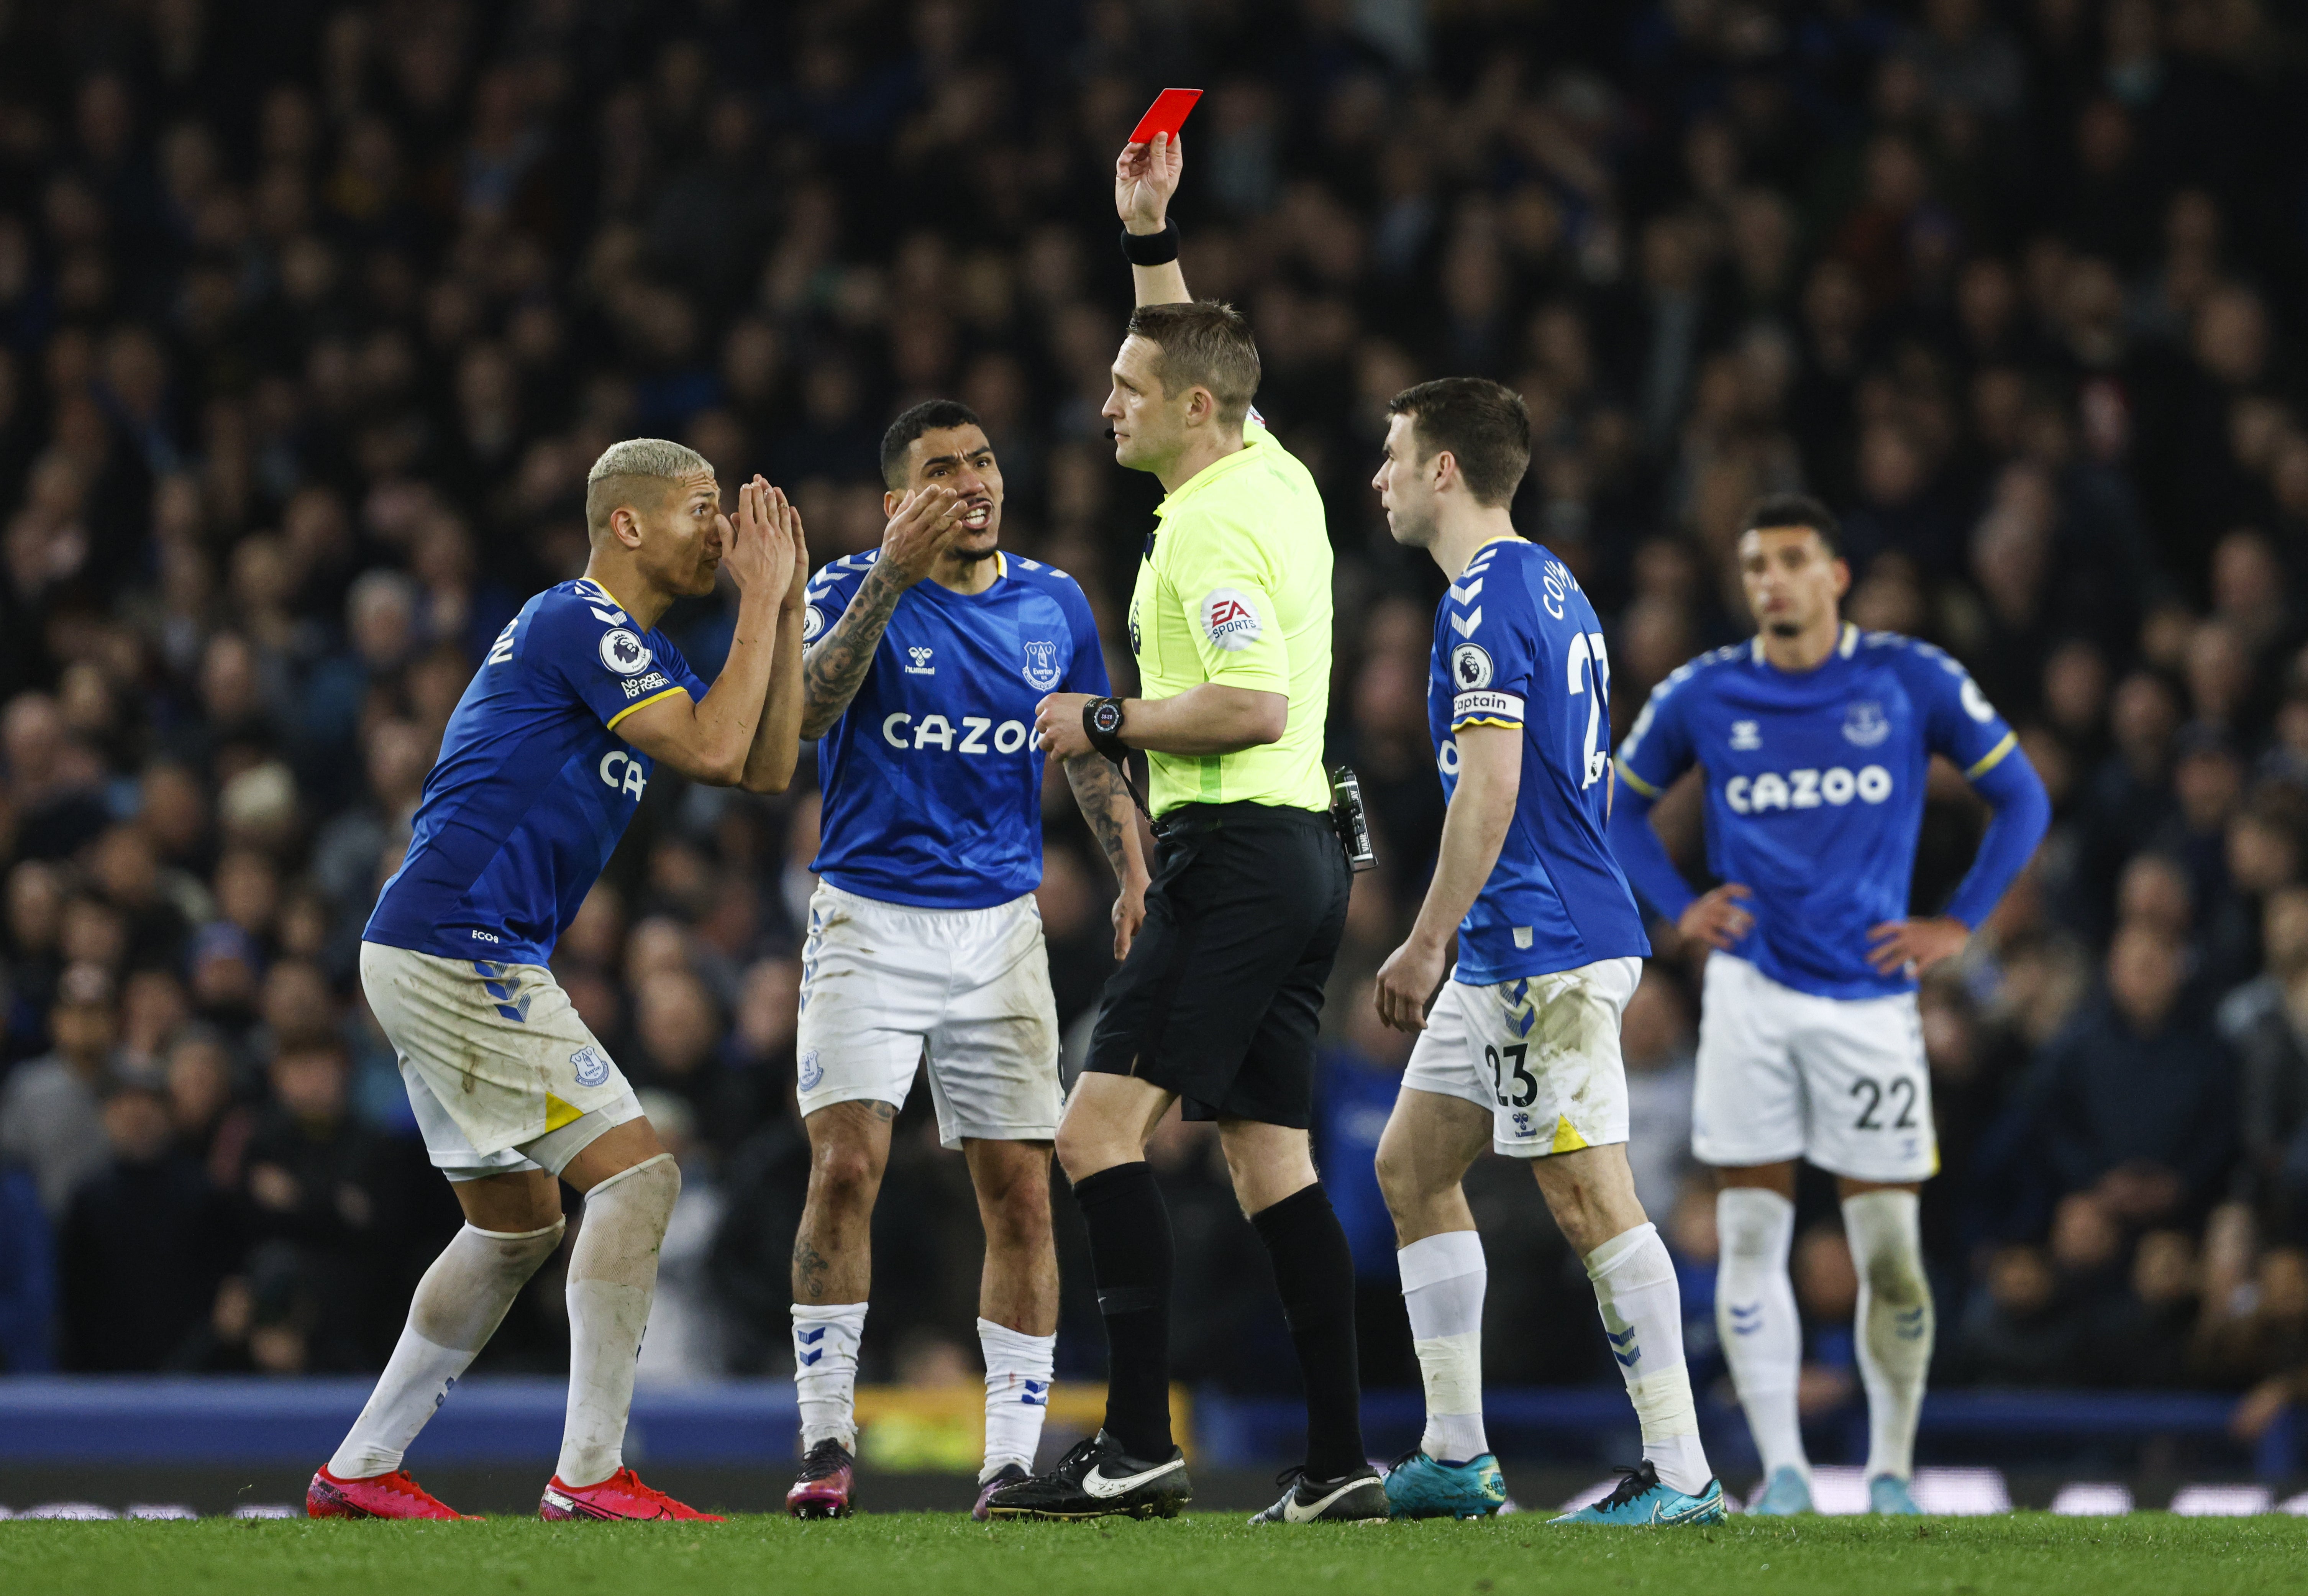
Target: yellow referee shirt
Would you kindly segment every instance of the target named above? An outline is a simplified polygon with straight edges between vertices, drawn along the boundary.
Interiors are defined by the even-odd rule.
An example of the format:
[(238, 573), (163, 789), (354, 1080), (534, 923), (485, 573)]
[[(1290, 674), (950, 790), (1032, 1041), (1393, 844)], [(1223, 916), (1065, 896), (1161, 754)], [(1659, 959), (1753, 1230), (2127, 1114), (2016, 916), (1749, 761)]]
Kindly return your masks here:
[(1158, 815), (1184, 804), (1246, 802), (1323, 811), (1332, 798), (1322, 760), (1331, 668), (1332, 556), (1322, 505), (1311, 474), (1254, 418), (1244, 424), (1244, 447), (1206, 468), (1166, 498), (1157, 511), (1161, 522), (1138, 572), (1129, 612), (1130, 639), (1145, 698), (1172, 697), (1204, 682), (1287, 695), (1287, 727), (1280, 741), (1231, 754), (1197, 756), (1150, 752), (1151, 809)]

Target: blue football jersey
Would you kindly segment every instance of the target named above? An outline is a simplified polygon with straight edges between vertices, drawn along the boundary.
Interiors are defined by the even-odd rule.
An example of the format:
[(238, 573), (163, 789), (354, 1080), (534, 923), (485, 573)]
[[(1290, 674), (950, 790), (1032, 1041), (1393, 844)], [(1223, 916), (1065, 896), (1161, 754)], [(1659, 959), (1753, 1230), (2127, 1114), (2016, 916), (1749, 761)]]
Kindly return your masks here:
[(1469, 985), (1491, 985), (1649, 952), (1640, 910), (1604, 835), (1608, 798), (1609, 669), (1601, 623), (1571, 572), (1542, 545), (1503, 538), (1480, 548), (1437, 607), (1428, 702), (1429, 719), (1446, 801), (1456, 792), (1459, 767), (1454, 732), (1473, 724), (1524, 729), (1518, 806), (1495, 866), (1460, 929), (1456, 979)]
[(1914, 989), (1906, 974), (1880, 975), (1867, 963), (1869, 929), (1907, 917), (1931, 754), (1944, 754), (1972, 781), (1992, 770), (2017, 747), (2017, 738), (1959, 662), (1932, 644), (1845, 624), (1837, 646), (1821, 665), (1804, 674), (1785, 673), (1765, 660), (1760, 638), (1714, 651), (1681, 667), (1654, 691), (1617, 755), (1622, 776), (1654, 798), (1694, 763), (1703, 768), (1709, 868), (1718, 879), (1751, 887), (1754, 927), (1733, 952), (1786, 986), (1822, 996), (1859, 999)]
[(660, 630), (638, 628), (607, 590), (582, 579), (559, 584), (532, 598), (498, 635), (448, 721), (439, 759), (424, 785), (405, 860), (384, 886), (363, 936), (370, 941), (444, 957), (545, 964), (630, 823), (654, 766), (650, 758), (616, 736), (614, 729), (632, 712), (678, 692), (702, 701), (708, 689)]
[[(907, 591), (894, 608), (866, 681), (819, 743), (818, 769), (822, 793), (821, 846), (812, 868), (836, 886), (870, 899), (918, 907), (971, 910), (1005, 902), (1036, 890), (1042, 869), (1041, 789), (1044, 758), (1031, 734), (1036, 703), (1054, 690), (1107, 695), (1108, 679), (1094, 619), (1081, 590), (1067, 574), (1032, 559), (998, 554), (997, 578), (983, 593), (963, 596), (926, 579)], [(880, 554), (875, 550), (832, 562), (818, 573), (805, 592), (805, 638), (814, 643), (837, 623)]]

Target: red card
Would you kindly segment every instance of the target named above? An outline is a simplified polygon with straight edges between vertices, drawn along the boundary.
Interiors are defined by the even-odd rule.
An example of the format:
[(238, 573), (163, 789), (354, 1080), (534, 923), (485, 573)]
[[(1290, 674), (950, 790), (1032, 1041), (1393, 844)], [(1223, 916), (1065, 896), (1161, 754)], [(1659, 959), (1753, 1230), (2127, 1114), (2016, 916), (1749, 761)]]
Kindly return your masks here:
[(1158, 134), (1167, 134), (1175, 140), (1192, 109), (1202, 94), (1201, 89), (1173, 89), (1163, 90), (1126, 142), (1132, 143), (1147, 143)]

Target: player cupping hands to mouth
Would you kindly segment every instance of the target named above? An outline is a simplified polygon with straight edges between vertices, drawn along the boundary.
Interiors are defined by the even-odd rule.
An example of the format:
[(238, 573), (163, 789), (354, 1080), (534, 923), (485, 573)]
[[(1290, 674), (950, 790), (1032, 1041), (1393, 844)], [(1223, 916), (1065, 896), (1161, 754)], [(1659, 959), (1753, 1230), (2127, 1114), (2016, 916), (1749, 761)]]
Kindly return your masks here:
[[(800, 518), (779, 490), (756, 476), (728, 514), (710, 464), (691, 449), (659, 439), (634, 439), (605, 451), (588, 476), (587, 516), (591, 551), (585, 576), (538, 593), (501, 633), (452, 713), (414, 819), (411, 843), (364, 932), (359, 971), (369, 1005), (392, 1043), (432, 1161), (452, 1184), (467, 1221), (418, 1284), (400, 1340), (363, 1412), (307, 1492), (313, 1517), (457, 1518), (402, 1470), (402, 1455), (564, 1234), (557, 1180), (585, 1194), (583, 1221), (567, 1266), (572, 1373), (563, 1447), (539, 1509), (546, 1519), (709, 1518), (642, 1482), (621, 1457), (638, 1349), (651, 1310), (658, 1256), (681, 1181), (624, 1078), (547, 968), (553, 951), (631, 820), (659, 762), (706, 784), (781, 792), (797, 767), (805, 543)], [(727, 664), (709, 688), (656, 625), (676, 597), (710, 593), (725, 570), (741, 595)]]

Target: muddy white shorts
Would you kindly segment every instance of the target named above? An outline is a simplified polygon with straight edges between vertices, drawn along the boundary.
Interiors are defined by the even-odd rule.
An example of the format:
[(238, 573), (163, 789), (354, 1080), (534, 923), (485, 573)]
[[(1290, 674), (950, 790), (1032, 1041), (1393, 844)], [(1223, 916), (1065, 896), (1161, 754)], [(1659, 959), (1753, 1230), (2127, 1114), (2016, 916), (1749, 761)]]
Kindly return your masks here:
[(1622, 958), (1482, 988), (1447, 980), (1414, 1048), (1403, 1078), (1404, 1087), (1460, 1098), (1493, 1113), (1494, 1151), (1509, 1156), (1532, 1158), (1628, 1141), (1629, 1109), (1620, 1040), (1620, 1018), (1641, 976), (1641, 959)]
[(1916, 996), (1911, 993), (1843, 1000), (1800, 992), (1770, 978), (1746, 961), (1718, 952), (1709, 955), (1705, 969), (1692, 1121), (1694, 1156), (1709, 1166), (1743, 1167), (1803, 1159), (1839, 1177), (1888, 1183), (1916, 1182), (1936, 1174), (1938, 1164), (1928, 1071), (1921, 1040)]
[(803, 1116), (843, 1100), (874, 1100), (901, 1108), (925, 1056), (943, 1144), (957, 1149), (963, 1140), (1053, 1141), (1061, 1107), (1058, 1028), (1038, 903), (1030, 894), (988, 909), (947, 910), (917, 908), (867, 899), (821, 882), (811, 899), (797, 1043), (798, 1105)]
[(556, 1174), (605, 1131), (642, 1116), (630, 1086), (544, 966), (454, 960), (364, 941), (359, 972), (369, 1005), (392, 1044), (430, 1159), (452, 1182), (538, 1168)]

